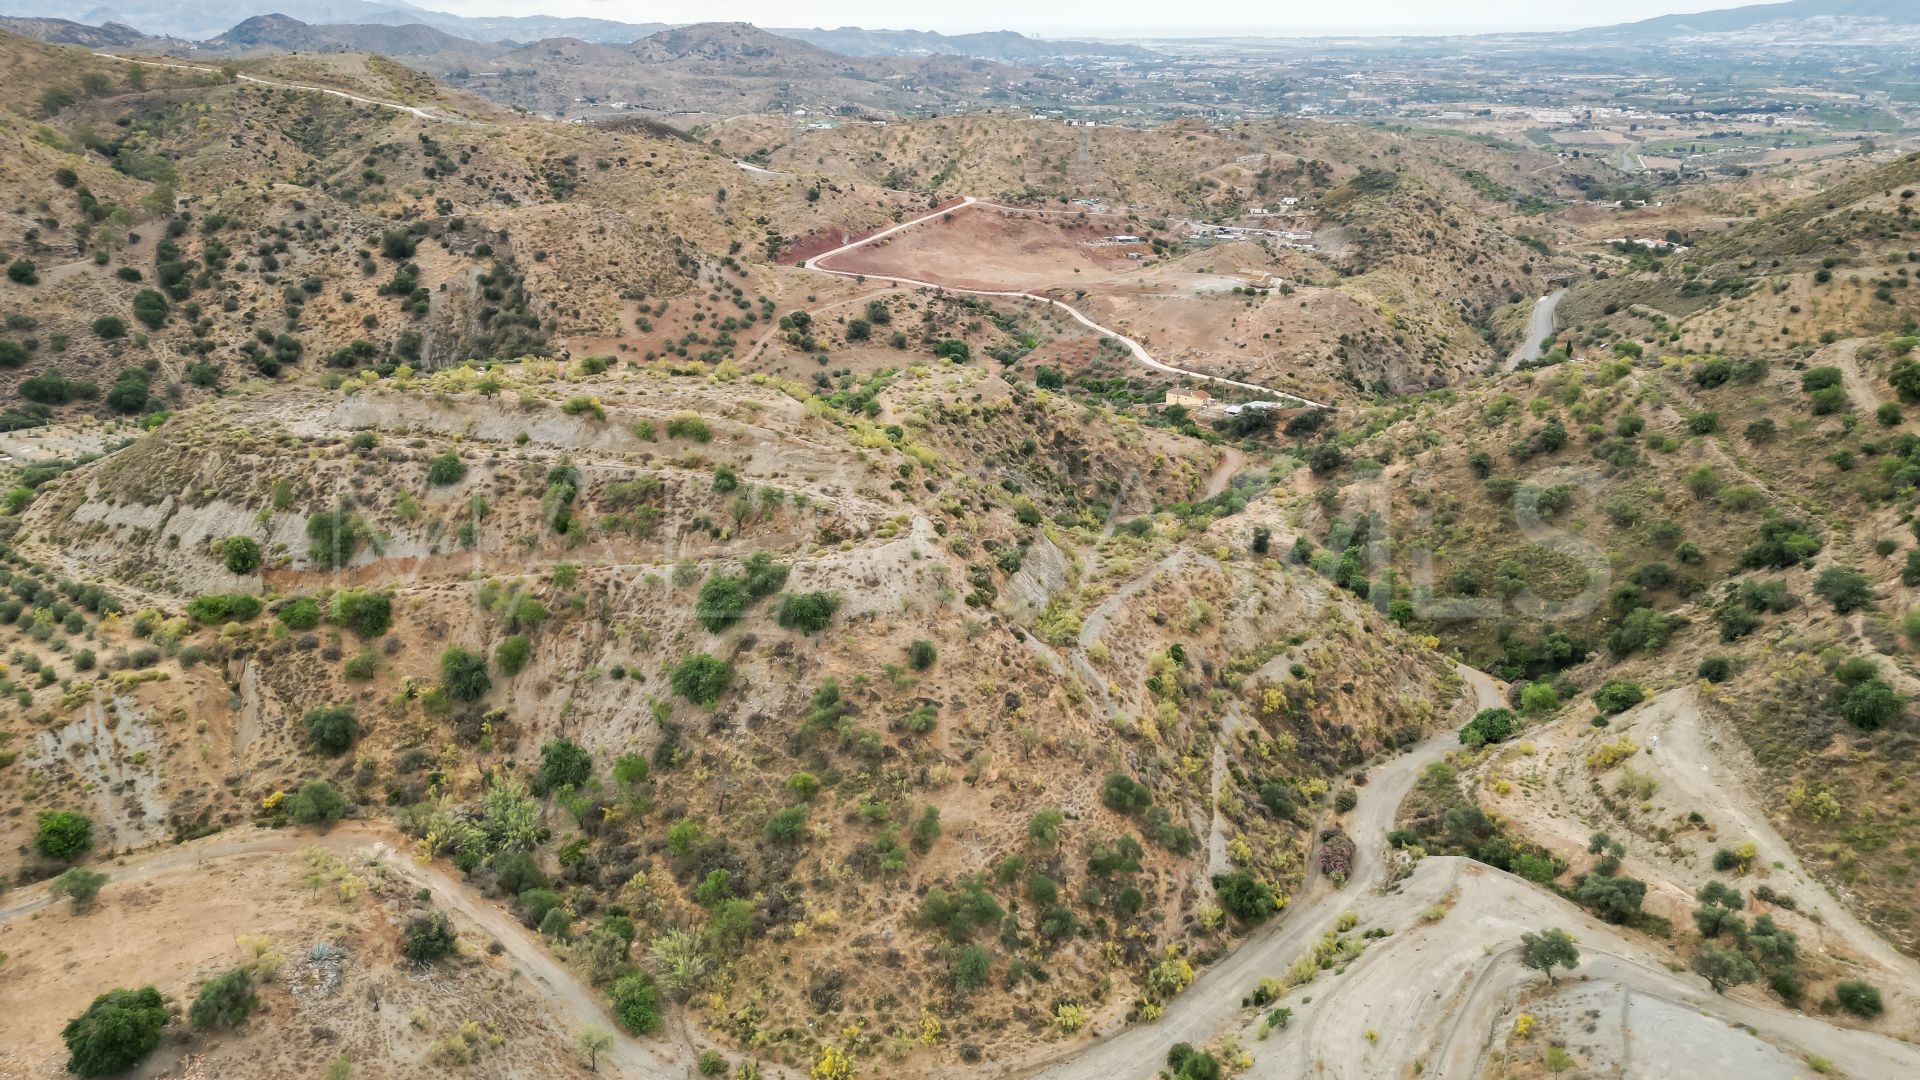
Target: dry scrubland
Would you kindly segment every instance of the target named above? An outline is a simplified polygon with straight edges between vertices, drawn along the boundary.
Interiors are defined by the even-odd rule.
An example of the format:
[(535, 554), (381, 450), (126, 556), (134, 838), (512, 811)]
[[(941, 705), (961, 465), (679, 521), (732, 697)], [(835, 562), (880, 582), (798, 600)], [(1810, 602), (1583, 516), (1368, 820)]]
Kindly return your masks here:
[[(0, 898), (6, 1071), (53, 1077), (69, 1063), (61, 1028), (111, 987), (157, 991), (104, 1004), (156, 1028), (151, 1069), (183, 1075), (565, 1075), (596, 1058), (632, 1075), (1001, 1075), (1514, 1076), (1605, 1070), (1660, 1045), (1679, 1069), (1879, 1076), (1915, 1071), (1914, 817), (1907, 790), (1920, 560), (1914, 553), (1913, 159), (1809, 166), (1620, 211), (1575, 204), (1582, 179), (1540, 154), (1441, 137), (1298, 125), (1077, 130), (989, 114), (802, 133), (749, 115), (690, 141), (662, 128), (562, 126), (518, 116), (377, 57), (264, 57), (225, 74), (141, 67), (4, 38), (0, 417), (8, 480), (0, 622), (0, 819), (10, 891)], [(794, 264), (965, 195), (989, 198), (833, 258), (834, 268), (1060, 298), (1179, 366), (1332, 400), (1337, 411), (1198, 415), (1160, 402), (1175, 383), (1046, 305), (820, 274)], [(1291, 194), (1314, 250), (1194, 233)], [(1497, 375), (1536, 295), (1566, 285), (1561, 329), (1539, 366)], [(1541, 979), (1541, 956), (1520, 935), (1560, 928), (1575, 936), (1579, 978)], [(1672, 228), (1690, 249), (1661, 257), (1605, 242)], [(417, 113), (274, 84), (322, 85)], [(1126, 232), (1139, 259), (1085, 241)]]

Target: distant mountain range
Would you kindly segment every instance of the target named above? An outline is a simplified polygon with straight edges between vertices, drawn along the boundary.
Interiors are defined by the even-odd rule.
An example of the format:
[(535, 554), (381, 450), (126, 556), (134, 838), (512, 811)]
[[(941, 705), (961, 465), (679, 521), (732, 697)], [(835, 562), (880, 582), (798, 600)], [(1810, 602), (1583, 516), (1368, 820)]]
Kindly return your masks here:
[[(113, 24), (150, 35), (197, 41), (249, 42), (259, 47), (310, 48), (293, 45), (292, 23), (329, 28), (320, 47), (358, 42), (351, 47), (397, 55), (415, 54), (426, 39), (402, 37), (393, 39), (410, 48), (378, 48), (379, 34), (348, 34), (345, 27), (424, 27), (473, 43), (528, 43), (561, 37), (599, 44), (629, 44), (670, 28), (672, 24), (554, 16), (470, 17), (425, 9), (397, 0), (195, 0), (120, 0), (92, 8), (73, 22), (74, 6), (52, 0), (0, 0), (0, 12), (40, 25), (41, 32), (15, 30), (48, 41), (64, 35), (62, 43), (87, 44), (77, 26)], [(913, 30), (873, 30), (845, 26), (837, 29), (770, 29), (771, 33), (805, 42), (848, 57), (959, 56), (1026, 64), (1059, 58), (1141, 59), (1153, 55), (1150, 50), (1128, 44), (1036, 39), (1010, 31), (952, 35)]]
[(916, 30), (867, 30), (855, 26), (835, 29), (772, 28), (770, 32), (810, 43), (842, 55), (862, 57), (893, 57), (927, 55), (965, 56), (1014, 63), (1032, 63), (1059, 58), (1086, 58), (1147, 59), (1158, 55), (1149, 49), (1125, 43), (1038, 39), (1010, 31), (1002, 31), (952, 35)]
[[(74, 9), (59, 0), (0, 0), (0, 27), (44, 40), (90, 47), (149, 48), (179, 51), (195, 41), (214, 51), (366, 51), (398, 56), (496, 55), (502, 50), (556, 39), (613, 47), (645, 41), (675, 25), (555, 16), (469, 17), (426, 9), (398, 0), (121, 0), (89, 10), (77, 22), (67, 18)], [(1550, 34), (1486, 34), (1488, 43), (1521, 39), (1567, 45), (1641, 46), (1734, 44), (1755, 45), (1813, 42), (1920, 45), (1920, 0), (1790, 0)], [(770, 28), (764, 32), (813, 46), (844, 58), (963, 57), (1029, 66), (1060, 60), (1147, 60), (1165, 54), (1155, 49), (1121, 42), (1040, 39), (1009, 31), (948, 35), (930, 31), (841, 28)], [(1162, 50), (1178, 51), (1178, 38), (1156, 40)]]
[(477, 52), (482, 46), (477, 42), (419, 23), (394, 26), (378, 24), (331, 24), (311, 25), (279, 13), (250, 17), (220, 35), (201, 42), (202, 47), (212, 51), (238, 53), (259, 52), (366, 52), (392, 56), (417, 56)]
[(666, 28), (668, 23), (628, 23), (602, 19), (549, 16), (469, 17), (417, 7), (402, 0), (192, 0), (113, 0), (75, 15), (78, 5), (58, 0), (5, 0), (0, 7), (5, 14), (32, 18), (73, 19), (96, 26), (111, 21), (151, 34), (198, 41), (216, 37), (255, 16), (278, 14), (311, 25), (424, 25), (473, 41), (528, 41), (552, 37), (578, 37), (585, 40), (629, 42)]
[(1565, 36), (1617, 41), (1666, 42), (1704, 37), (1745, 36), (1778, 36), (1785, 39), (1854, 40), (1861, 36), (1872, 37), (1890, 29), (1910, 31), (1920, 27), (1920, 0), (1789, 0), (1783, 3), (1760, 4), (1698, 13), (1663, 16), (1636, 22), (1577, 31)]

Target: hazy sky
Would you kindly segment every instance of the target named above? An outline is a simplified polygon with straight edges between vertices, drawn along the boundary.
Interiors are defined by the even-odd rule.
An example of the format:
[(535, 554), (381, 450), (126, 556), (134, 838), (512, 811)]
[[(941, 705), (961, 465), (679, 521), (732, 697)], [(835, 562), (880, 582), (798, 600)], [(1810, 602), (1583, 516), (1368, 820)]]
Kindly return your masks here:
[(1240, 33), (1303, 34), (1334, 32), (1445, 32), (1581, 28), (1680, 12), (1692, 12), (1740, 6), (1739, 0), (1607, 0), (1603, 3), (1556, 3), (1539, 0), (1353, 0), (1320, 4), (1276, 3), (1271, 0), (1217, 0), (1192, 6), (1140, 0), (972, 0), (959, 4), (904, 5), (895, 0), (658, 0), (645, 4), (621, 0), (550, 0), (536, 7), (516, 0), (410, 0), (418, 6), (467, 14), (507, 15), (528, 13), (587, 15), (633, 22), (748, 21), (764, 26), (907, 28), (952, 32), (1010, 29), (1053, 36)]

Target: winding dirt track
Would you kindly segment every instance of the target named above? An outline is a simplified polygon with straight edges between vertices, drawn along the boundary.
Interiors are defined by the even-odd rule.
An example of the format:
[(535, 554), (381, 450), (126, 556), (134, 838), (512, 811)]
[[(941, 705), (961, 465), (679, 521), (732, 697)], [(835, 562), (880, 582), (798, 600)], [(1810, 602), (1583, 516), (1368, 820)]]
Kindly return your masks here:
[[(262, 830), (166, 848), (99, 866), (110, 875), (102, 896), (108, 897), (127, 884), (175, 872), (192, 871), (212, 861), (302, 852), (315, 846), (381, 864), (396, 877), (433, 892), (436, 903), (456, 913), (500, 945), (532, 989), (571, 1032), (592, 1024), (606, 1029), (614, 1038), (614, 1046), (602, 1059), (603, 1070), (610, 1065), (614, 1076), (644, 1077), (653, 1080), (681, 1080), (694, 1074), (690, 1052), (684, 1061), (664, 1046), (642, 1042), (624, 1034), (602, 1008), (598, 996), (557, 960), (510, 914), (434, 864), (420, 864), (393, 845), (405, 843), (395, 833), (366, 824), (349, 822), (322, 835), (292, 830)], [(19, 890), (0, 911), (0, 923), (29, 914), (53, 903), (45, 883)], [(764, 1075), (787, 1076), (785, 1072), (761, 1066)]]
[(1521, 364), (1535, 362), (1544, 354), (1543, 344), (1554, 334), (1556, 326), (1556, 308), (1568, 290), (1561, 288), (1539, 298), (1531, 312), (1525, 338), (1509, 356), (1504, 366), (1509, 371), (1517, 369)]
[(1023, 299), (1056, 307), (1082, 325), (1121, 344), (1140, 364), (1167, 373), (1238, 388), (1298, 403), (1307, 407), (1327, 409), (1332, 407), (1285, 391), (1181, 368), (1157, 360), (1138, 341), (1096, 322), (1075, 308), (1057, 299), (1021, 290), (986, 290), (961, 288), (907, 277), (839, 270), (821, 264), (826, 260), (893, 235), (931, 219), (977, 205), (998, 207), (972, 196), (965, 196), (959, 204), (926, 213), (806, 260), (800, 264), (802, 268), (846, 278), (886, 281), (903, 286), (934, 289), (969, 295)]
[[(1458, 745), (1457, 733), (1445, 729), (1403, 755), (1369, 770), (1369, 780), (1349, 821), (1348, 831), (1362, 842), (1356, 854), (1353, 875), (1343, 889), (1335, 889), (1321, 876), (1278, 917), (1201, 975), (1185, 993), (1174, 999), (1159, 1022), (1130, 1027), (1090, 1046), (1071, 1049), (1049, 1065), (1032, 1072), (1001, 1071), (997, 1076), (1034, 1075), (1050, 1080), (1110, 1080), (1152, 1076), (1164, 1063), (1167, 1050), (1176, 1042), (1203, 1043), (1241, 1012), (1241, 1000), (1264, 975), (1277, 975), (1333, 925), (1346, 905), (1375, 888), (1384, 878), (1385, 862), (1379, 841), (1391, 827), (1399, 807), (1424, 768)], [(1482, 672), (1460, 665), (1459, 672), (1476, 694), (1476, 709), (1504, 703), (1496, 682)]]
[[(1787, 1080), (1808, 1074), (1801, 1061), (1813, 1054), (1830, 1059), (1845, 1076), (1877, 1080), (1920, 1075), (1920, 1048), (1874, 1032), (1834, 1026), (1810, 1014), (1778, 1008), (1759, 993), (1716, 995), (1697, 977), (1669, 970), (1666, 951), (1594, 919), (1583, 909), (1503, 872), (1457, 857), (1428, 857), (1391, 895), (1354, 897), (1361, 926), (1390, 930), (1339, 975), (1320, 977), (1279, 999), (1296, 1014), (1293, 1024), (1260, 1042), (1253, 1013), (1234, 1028), (1256, 1057), (1248, 1076), (1269, 1080), (1398, 1076), (1412, 1062), (1421, 1062), (1420, 1076), (1472, 1080), (1512, 1028), (1507, 1016), (1524, 990), (1549, 990), (1541, 976), (1519, 964), (1517, 942), (1522, 933), (1549, 927), (1567, 928), (1578, 940), (1582, 963), (1550, 993), (1527, 1003), (1527, 1010), (1547, 1014), (1563, 995), (1583, 1004), (1598, 996), (1617, 1003), (1619, 1020), (1613, 1031), (1583, 1041), (1576, 1054), (1599, 1075)], [(1543, 1054), (1539, 1039), (1514, 1053)]]
[[(491, 126), (482, 122), (439, 114), (419, 107), (360, 96), (332, 88), (283, 82), (236, 72), (234, 80), (271, 88), (312, 92), (340, 98), (357, 103), (406, 113), (422, 120), (482, 127)], [(146, 67), (188, 71), (212, 75), (221, 74), (217, 69), (192, 64), (134, 59), (102, 51), (95, 51), (93, 56)]]

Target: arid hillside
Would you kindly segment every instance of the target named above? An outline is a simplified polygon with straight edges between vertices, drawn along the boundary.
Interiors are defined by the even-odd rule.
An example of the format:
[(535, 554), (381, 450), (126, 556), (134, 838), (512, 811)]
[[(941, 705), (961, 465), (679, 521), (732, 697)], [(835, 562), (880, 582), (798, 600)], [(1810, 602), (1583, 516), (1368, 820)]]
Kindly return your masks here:
[(790, 88), (817, 77), (886, 98), (1014, 75), (954, 58), (847, 61), (746, 27), (700, 25), (626, 47), (541, 42), (537, 93), (572, 99), (614, 54), (711, 113), (696, 135), (644, 118), (562, 124), (378, 55), (265, 47), (221, 67), (0, 39), (0, 265), (0, 1075), (563, 1076), (1208, 1078), (1612, 1075), (1659, 1037), (1678, 1071), (1773, 1076), (1918, 1074), (1914, 814), (1908, 798), (1920, 578), (1910, 157), (1675, 185), (1647, 200), (1587, 199), (1605, 165), (1494, 141), (1310, 122), (1093, 129), (981, 110), (932, 120), (798, 124)]

